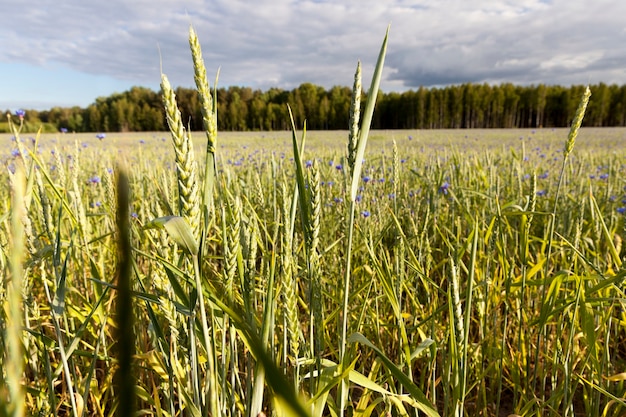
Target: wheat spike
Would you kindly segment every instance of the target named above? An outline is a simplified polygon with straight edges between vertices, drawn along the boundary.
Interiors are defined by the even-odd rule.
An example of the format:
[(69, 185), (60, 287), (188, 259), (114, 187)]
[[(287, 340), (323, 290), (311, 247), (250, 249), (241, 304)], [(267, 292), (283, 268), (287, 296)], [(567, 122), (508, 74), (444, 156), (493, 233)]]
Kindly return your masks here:
[(215, 153), (216, 140), (217, 134), (217, 127), (213, 99), (206, 74), (206, 70), (199, 41), (194, 28), (190, 25), (189, 34), (189, 41), (192, 57), (194, 69), (194, 78), (200, 100), (202, 115), (207, 138), (207, 151), (211, 153)]
[(293, 239), (291, 234), (290, 215), (290, 198), (283, 183), (282, 189), (283, 201), (282, 213), (283, 217), (283, 249), (282, 258), (284, 279), (283, 280), (283, 291), (286, 315), (287, 329), (289, 336), (289, 342), (290, 352), (294, 365), (299, 355), (299, 326), (297, 304), (297, 282), (295, 274), (295, 267), (293, 257)]
[(351, 174), (355, 166), (357, 150), (358, 146), (359, 134), (360, 108), (362, 86), (361, 85), (361, 64), (359, 60), (355, 74), (352, 95), (350, 111), (348, 153), (348, 157), (347, 157), (349, 169)]
[(55, 229), (50, 202), (47, 195), (43, 182), (40, 170), (35, 170), (35, 178), (36, 180), (38, 193), (40, 198), (42, 214), (45, 231), (48, 236), (51, 240), (55, 233)]
[(460, 289), (458, 273), (458, 269), (452, 257), (450, 257), (451, 279), (452, 290), (452, 294), (457, 334), (457, 343), (460, 348), (464, 345), (464, 339), (465, 331), (463, 313), (460, 298)]
[(578, 132), (581, 126), (582, 122), (589, 100), (591, 93), (589, 86), (587, 86), (580, 101), (573, 120), (568, 137), (564, 150), (564, 158), (567, 158), (573, 149)]
[(181, 120), (181, 114), (176, 102), (176, 97), (167, 77), (163, 73), (161, 85), (163, 97), (163, 101), (166, 112), (166, 117), (173, 141), (176, 157), (176, 163), (179, 193), (179, 202), (180, 214), (187, 219), (194, 233), (194, 236), (198, 241), (200, 233), (200, 216), (201, 212), (200, 207), (199, 192), (197, 178), (197, 168), (192, 141)]
[(64, 190), (66, 187), (66, 175), (65, 166), (63, 162), (62, 158), (58, 150), (55, 147), (54, 157), (55, 161), (55, 165), (58, 179), (58, 183), (57, 184), (60, 189)]

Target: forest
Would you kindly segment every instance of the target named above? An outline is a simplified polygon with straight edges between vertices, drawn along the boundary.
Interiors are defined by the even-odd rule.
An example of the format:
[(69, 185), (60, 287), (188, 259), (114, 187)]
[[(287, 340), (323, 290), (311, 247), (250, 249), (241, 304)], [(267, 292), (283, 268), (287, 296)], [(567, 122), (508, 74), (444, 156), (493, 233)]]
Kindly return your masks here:
[[(540, 84), (528, 86), (521, 86), (508, 83), (497, 85), (467, 83), (437, 88), (421, 88), (402, 92), (379, 93), (372, 128), (377, 129), (426, 129), (567, 127), (570, 123), (584, 89), (583, 85), (566, 87)], [(305, 119), (309, 130), (345, 130), (348, 125), (351, 88), (336, 86), (329, 89), (309, 83), (304, 83), (291, 90), (272, 88), (266, 91), (234, 86), (217, 90), (218, 129), (222, 131), (259, 131), (286, 130), (290, 128), (287, 104), (291, 107), (298, 127), (302, 126)], [(144, 87), (133, 87), (128, 91), (98, 98), (85, 109), (78, 106), (68, 108), (56, 107), (45, 111), (26, 110), (25, 125), (26, 131), (35, 131), (44, 125), (44, 131), (97, 132), (161, 131), (167, 129), (160, 93)], [(600, 84), (591, 85), (592, 97), (585, 117), (584, 126), (626, 126), (626, 86)], [(202, 130), (202, 119), (198, 96), (195, 89), (179, 87), (175, 91), (182, 115), (191, 130)], [(5, 111), (0, 120), (0, 132), (7, 125), (6, 118), (10, 111)]]

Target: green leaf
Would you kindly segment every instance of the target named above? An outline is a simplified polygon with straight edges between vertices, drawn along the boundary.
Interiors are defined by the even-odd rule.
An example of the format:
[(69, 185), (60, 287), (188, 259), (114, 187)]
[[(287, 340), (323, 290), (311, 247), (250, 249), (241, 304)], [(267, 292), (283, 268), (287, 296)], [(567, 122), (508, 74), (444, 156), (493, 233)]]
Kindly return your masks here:
[(177, 244), (185, 249), (194, 256), (198, 254), (198, 244), (195, 239), (191, 228), (187, 221), (182, 216), (163, 216), (165, 217), (160, 217), (153, 220), (144, 226), (144, 229), (165, 229), (169, 235)]
[(378, 93), (383, 70), (388, 40), (389, 30), (388, 26), (381, 48), (368, 94), (366, 106), (362, 116), (354, 169), (352, 177), (352, 182), (350, 196), (351, 201), (355, 201), (358, 191), (365, 150)]

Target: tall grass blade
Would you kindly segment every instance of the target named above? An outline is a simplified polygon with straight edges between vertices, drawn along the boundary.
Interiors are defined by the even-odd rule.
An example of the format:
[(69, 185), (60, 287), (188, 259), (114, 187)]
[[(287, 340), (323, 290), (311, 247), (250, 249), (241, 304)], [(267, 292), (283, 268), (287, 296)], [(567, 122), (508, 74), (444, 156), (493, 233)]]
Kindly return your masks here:
[(365, 108), (362, 115), (360, 130), (358, 134), (358, 145), (356, 151), (356, 155), (354, 159), (354, 170), (352, 174), (350, 197), (351, 201), (355, 201), (358, 191), (366, 145), (379, 90), (387, 47), (389, 31), (388, 27), (381, 47), (371, 83)]
[(116, 322), (117, 334), (117, 353), (118, 367), (115, 376), (116, 391), (118, 396), (118, 406), (116, 415), (120, 417), (129, 417), (134, 416), (137, 405), (137, 400), (135, 390), (135, 376), (133, 358), (135, 352), (134, 321), (132, 291), (132, 249), (130, 235), (130, 189), (127, 175), (121, 169), (118, 174), (117, 187), (117, 213), (118, 247), (117, 300)]
[(6, 335), (8, 348), (6, 370), (6, 378), (8, 389), (7, 414), (12, 417), (22, 417), (25, 413), (25, 394), (22, 384), (22, 376), (24, 368), (23, 345), (23, 314), (22, 310), (23, 300), (22, 292), (23, 274), (23, 266), (25, 250), (24, 229), (22, 220), (26, 213), (24, 201), (25, 181), (22, 169), (18, 168), (14, 178), (12, 191), (11, 208), (12, 255), (10, 281), (7, 292), (8, 302), (8, 309)]

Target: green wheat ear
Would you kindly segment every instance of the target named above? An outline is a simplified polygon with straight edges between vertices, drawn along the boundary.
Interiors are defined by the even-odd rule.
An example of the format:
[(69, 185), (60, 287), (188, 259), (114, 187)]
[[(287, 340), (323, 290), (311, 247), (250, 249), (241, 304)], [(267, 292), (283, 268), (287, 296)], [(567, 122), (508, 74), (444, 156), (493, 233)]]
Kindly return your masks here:
[(170, 130), (174, 145), (177, 171), (179, 194), (179, 206), (181, 216), (187, 219), (192, 229), (196, 243), (199, 239), (200, 233), (200, 209), (199, 192), (197, 178), (197, 166), (194, 153), (193, 145), (189, 134), (184, 127), (182, 122), (180, 110), (178, 108), (175, 94), (166, 75), (162, 74), (162, 80), (161, 85), (167, 121)]
[(573, 149), (578, 132), (581, 126), (584, 115), (591, 95), (590, 87), (587, 85), (575, 114), (564, 150), (564, 158), (567, 158)]
[(349, 132), (348, 151), (348, 165), (350, 169), (350, 173), (352, 173), (354, 169), (358, 144), (359, 136), (360, 107), (362, 86), (361, 75), (361, 64), (359, 60), (355, 73), (350, 110)]
[[(215, 157), (217, 136), (217, 93), (216, 88), (212, 97), (206, 73), (206, 69), (202, 55), (201, 47), (196, 33), (192, 25), (190, 26), (189, 33), (189, 41), (194, 70), (194, 78), (200, 102), (203, 119), (203, 124), (207, 140), (205, 160), (204, 185), (202, 192), (202, 201), (203, 209), (207, 214), (213, 205), (213, 192), (216, 173)], [(207, 217), (205, 213), (205, 228), (208, 222)], [(217, 85), (217, 76), (214, 84)]]

